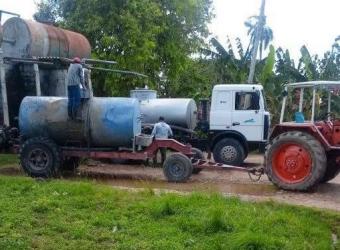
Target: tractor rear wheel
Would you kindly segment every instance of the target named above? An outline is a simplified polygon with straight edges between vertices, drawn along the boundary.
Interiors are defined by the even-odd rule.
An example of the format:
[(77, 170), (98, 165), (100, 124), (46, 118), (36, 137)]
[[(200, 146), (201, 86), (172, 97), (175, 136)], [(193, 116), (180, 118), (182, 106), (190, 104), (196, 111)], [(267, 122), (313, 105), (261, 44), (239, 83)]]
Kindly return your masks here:
[(327, 168), (324, 176), (320, 182), (323, 183), (325, 183), (335, 178), (340, 172), (340, 168), (339, 164), (336, 164), (335, 160), (329, 160), (327, 164)]
[(168, 156), (164, 162), (163, 166), (163, 170), (164, 174), (169, 182), (183, 182), (187, 181), (190, 177), (192, 173), (192, 164), (190, 159), (185, 155), (181, 153), (174, 153), (169, 156)]
[[(192, 153), (194, 154), (192, 158), (193, 161), (202, 160), (204, 160), (205, 159), (204, 154), (200, 149), (196, 148), (192, 148)], [(202, 168), (193, 168), (192, 174), (199, 174), (202, 170)]]
[(325, 175), (327, 160), (324, 148), (319, 141), (309, 134), (297, 131), (292, 131), (281, 134), (272, 140), (265, 154), (266, 172), (269, 179), (277, 186), (283, 189), (299, 191), (305, 191), (310, 189), (319, 183)]
[(52, 141), (47, 138), (43, 137), (35, 137), (30, 139), (29, 139), (23, 143), (20, 149), (20, 157), (21, 165), (23, 169), (29, 176), (34, 177), (44, 177), (42, 178), (56, 177), (59, 173), (61, 156), (58, 148), (56, 144)]

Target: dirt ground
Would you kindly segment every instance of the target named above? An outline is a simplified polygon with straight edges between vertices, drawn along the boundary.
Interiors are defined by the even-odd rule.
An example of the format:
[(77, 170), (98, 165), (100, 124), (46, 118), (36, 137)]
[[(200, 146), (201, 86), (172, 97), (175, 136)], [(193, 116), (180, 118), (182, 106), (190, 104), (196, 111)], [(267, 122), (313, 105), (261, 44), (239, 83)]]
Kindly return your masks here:
[[(264, 175), (259, 182), (252, 182), (249, 178), (247, 173), (227, 170), (203, 170), (199, 175), (192, 175), (191, 179), (186, 183), (168, 183), (165, 179), (161, 168), (146, 167), (142, 165), (121, 165), (101, 164), (101, 163), (94, 166), (81, 166), (79, 175), (83, 177), (87, 177), (112, 186), (123, 188), (150, 188), (160, 190), (170, 190), (184, 192), (200, 191), (219, 192), (229, 196), (237, 196), (244, 200), (259, 201), (272, 200), (285, 203), (319, 208), (323, 208), (340, 211), (340, 175), (329, 183), (320, 185), (314, 190), (308, 193), (290, 192), (277, 189)], [(246, 166), (257, 166), (262, 164), (264, 158), (260, 155), (250, 155), (246, 161)]]

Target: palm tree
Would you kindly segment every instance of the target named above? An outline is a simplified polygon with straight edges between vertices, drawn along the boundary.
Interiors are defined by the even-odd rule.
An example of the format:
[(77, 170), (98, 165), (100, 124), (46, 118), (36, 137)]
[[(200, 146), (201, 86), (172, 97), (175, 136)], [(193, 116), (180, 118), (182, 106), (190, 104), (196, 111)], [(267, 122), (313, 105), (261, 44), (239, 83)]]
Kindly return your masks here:
[[(257, 29), (258, 26), (259, 28), (259, 21), (260, 17), (258, 16), (252, 16), (244, 23), (245, 25), (248, 29), (247, 35), (250, 36), (250, 42), (246, 53), (250, 53), (252, 50), (254, 46)], [(262, 59), (262, 55), (263, 51), (267, 49), (269, 45), (269, 44), (273, 39), (273, 32), (271, 28), (265, 24), (265, 16), (264, 19), (264, 24), (260, 33), (259, 44), (260, 61)]]
[(260, 54), (262, 58), (262, 51), (266, 45), (266, 41), (267, 39), (264, 39), (264, 34), (267, 34), (268, 39), (268, 42), (267, 47), (273, 36), (273, 33), (271, 29), (266, 28), (266, 30), (264, 33), (264, 29), (266, 22), (266, 17), (264, 13), (265, 7), (265, 0), (262, 0), (262, 2), (259, 16), (255, 17), (252, 18), (256, 20), (258, 20), (252, 24), (251, 22), (246, 22), (245, 24), (249, 26), (249, 29), (248, 34), (251, 35), (251, 39), (248, 48), (248, 52), (250, 47), (251, 47), (251, 63), (249, 71), (248, 82), (248, 83), (252, 83), (254, 78), (256, 62), (257, 54), (259, 48), (260, 46)]

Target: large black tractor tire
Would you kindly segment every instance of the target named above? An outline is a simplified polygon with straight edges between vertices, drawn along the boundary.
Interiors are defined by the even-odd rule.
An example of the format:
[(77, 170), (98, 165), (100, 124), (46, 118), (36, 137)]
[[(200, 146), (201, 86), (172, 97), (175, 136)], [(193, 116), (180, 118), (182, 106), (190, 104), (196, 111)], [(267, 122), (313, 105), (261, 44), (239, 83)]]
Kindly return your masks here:
[(305, 191), (309, 190), (320, 183), (325, 174), (327, 161), (325, 150), (318, 140), (309, 134), (297, 131), (292, 131), (281, 134), (272, 140), (272, 141), (268, 146), (265, 156), (265, 170), (270, 181), (280, 188), (287, 190), (300, 191)]
[(63, 170), (70, 171), (74, 171), (79, 167), (80, 163), (80, 159), (77, 157), (66, 157), (68, 158), (64, 158), (63, 160), (61, 169)]
[[(194, 153), (193, 158), (192, 156), (192, 161), (194, 162), (198, 160), (203, 160), (205, 159), (204, 154), (200, 149), (196, 148), (192, 148), (192, 153)], [(192, 174), (199, 174), (202, 170), (202, 168), (193, 168)]]
[(220, 141), (214, 146), (213, 151), (213, 155), (215, 162), (230, 165), (238, 166), (242, 164), (245, 158), (245, 151), (242, 145), (238, 140), (231, 138), (225, 138)]
[(340, 172), (340, 165), (338, 164), (336, 164), (335, 160), (333, 161), (328, 161), (326, 171), (324, 176), (320, 182), (323, 183), (325, 183), (335, 178)]
[(34, 177), (40, 177), (47, 178), (54, 177), (58, 176), (61, 164), (61, 155), (57, 145), (52, 141), (47, 138), (43, 137), (35, 137), (25, 141), (22, 145), (20, 149), (20, 159), (21, 165), (23, 169), (29, 176)]
[(167, 157), (163, 164), (163, 171), (165, 176), (169, 182), (183, 182), (187, 181), (190, 177), (193, 169), (191, 161), (187, 156), (182, 154), (183, 153), (173, 153)]

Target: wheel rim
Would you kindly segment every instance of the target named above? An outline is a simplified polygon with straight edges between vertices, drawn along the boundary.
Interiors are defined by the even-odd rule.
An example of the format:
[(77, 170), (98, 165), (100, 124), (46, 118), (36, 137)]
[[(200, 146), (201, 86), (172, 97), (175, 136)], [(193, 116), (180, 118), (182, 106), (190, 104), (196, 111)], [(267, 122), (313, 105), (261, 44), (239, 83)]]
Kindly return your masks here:
[(32, 170), (39, 171), (43, 170), (47, 168), (50, 162), (49, 155), (45, 150), (38, 148), (33, 150), (29, 153), (28, 160), (29, 165)]
[(221, 149), (221, 153), (220, 153), (222, 160), (226, 162), (230, 162), (234, 161), (237, 157), (237, 151), (235, 147), (228, 145), (229, 146), (225, 146)]
[(179, 163), (175, 163), (171, 165), (170, 170), (170, 174), (173, 176), (177, 178), (183, 176), (185, 169), (183, 165)]
[(275, 175), (283, 181), (291, 184), (298, 183), (304, 180), (311, 174), (312, 168), (312, 158), (308, 150), (298, 144), (294, 143), (286, 143), (288, 144), (281, 145), (276, 151), (272, 160), (272, 167)]

